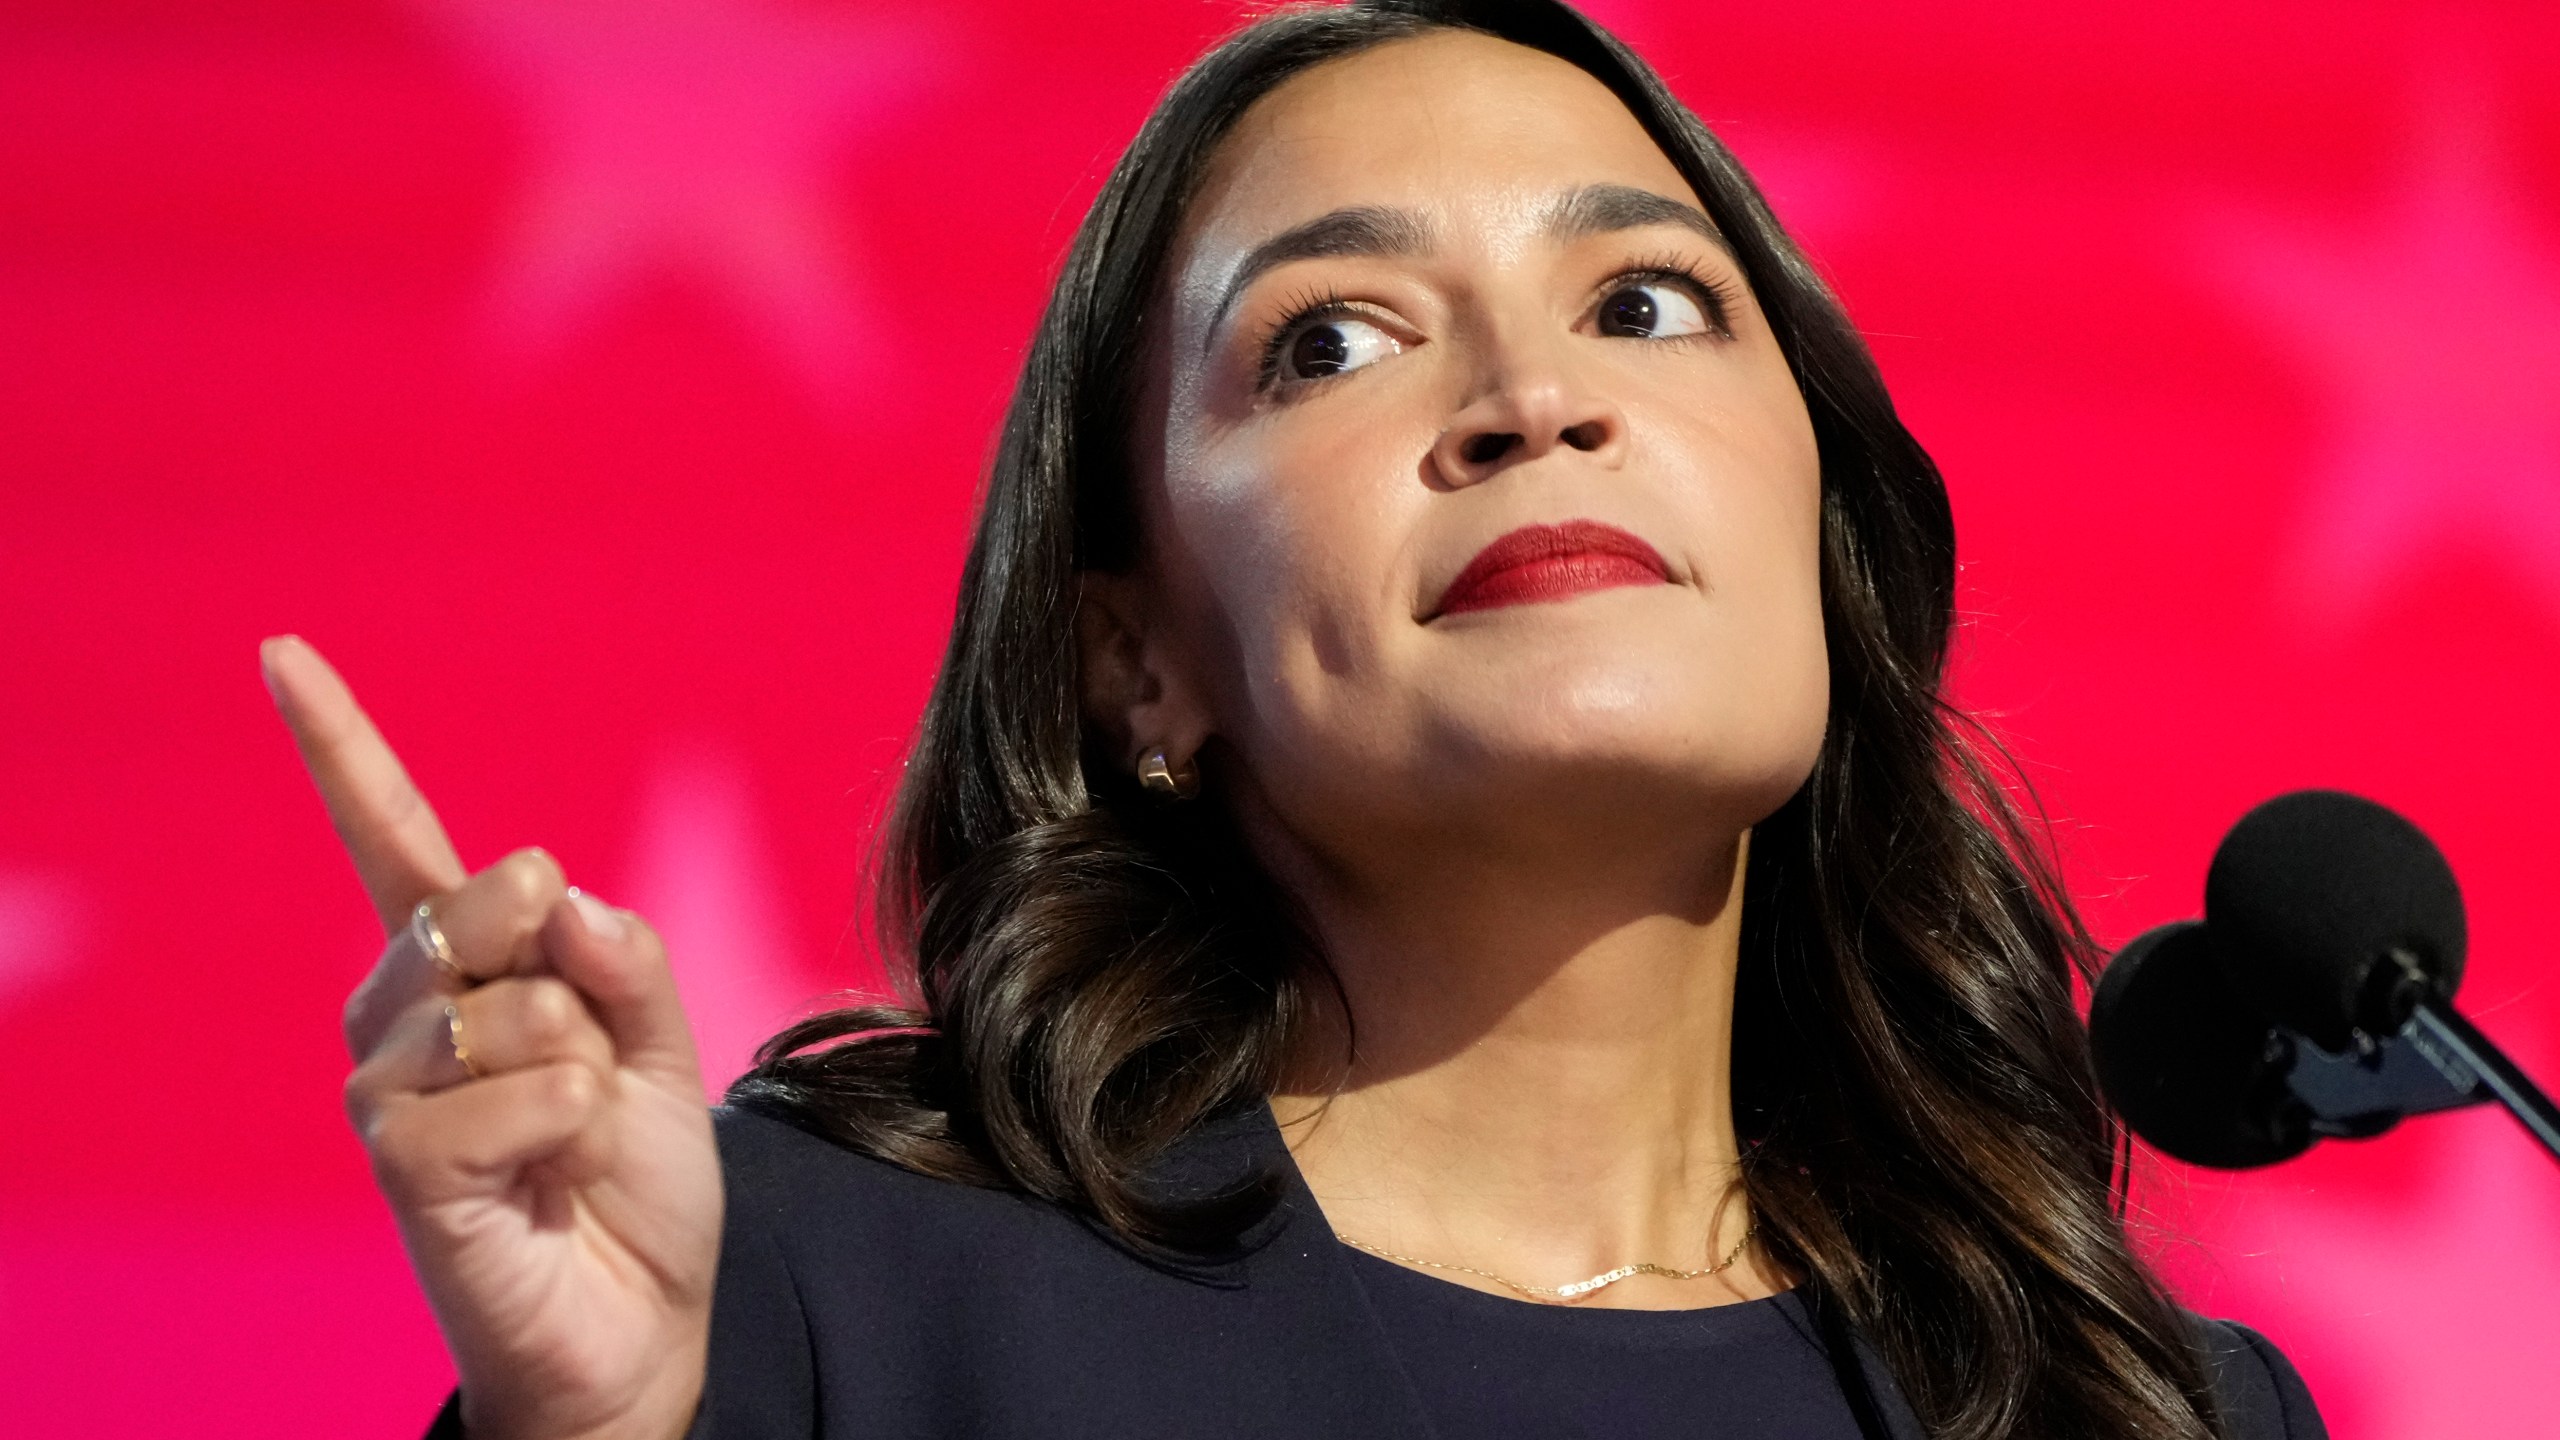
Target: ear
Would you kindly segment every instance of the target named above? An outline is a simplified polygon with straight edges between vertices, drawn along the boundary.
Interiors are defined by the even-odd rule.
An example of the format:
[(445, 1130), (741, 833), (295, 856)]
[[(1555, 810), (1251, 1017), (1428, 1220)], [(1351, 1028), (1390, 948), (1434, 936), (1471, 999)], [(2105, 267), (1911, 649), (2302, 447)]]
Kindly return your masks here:
[(1162, 625), (1153, 587), (1140, 573), (1117, 574), (1089, 571), (1079, 574), (1080, 596), (1077, 615), (1082, 707), (1087, 722), (1109, 737), (1108, 748), (1133, 775), (1141, 757), (1161, 748), (1177, 771), (1193, 763), (1212, 729), (1189, 663), (1171, 626)]

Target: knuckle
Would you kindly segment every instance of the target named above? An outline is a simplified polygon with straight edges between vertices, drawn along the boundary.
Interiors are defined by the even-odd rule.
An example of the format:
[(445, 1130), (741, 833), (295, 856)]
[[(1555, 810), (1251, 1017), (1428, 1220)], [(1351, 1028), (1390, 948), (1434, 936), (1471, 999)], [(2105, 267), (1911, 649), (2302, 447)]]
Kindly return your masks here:
[(379, 1103), (379, 1086), (370, 1066), (358, 1066), (347, 1076), (341, 1087), (342, 1108), (351, 1126), (361, 1135), (368, 1134)]
[(522, 911), (533, 899), (538, 880), (536, 873), (516, 856), (511, 855), (492, 866), (480, 878), (480, 882), (491, 894), (498, 907), (511, 912)]
[(528, 1042), (544, 1052), (557, 1048), (573, 1036), (581, 1017), (582, 1004), (573, 990), (563, 982), (546, 976), (528, 983), (522, 996), (520, 1022)]
[(520, 902), (546, 910), (565, 890), (565, 877), (556, 860), (540, 847), (527, 847), (512, 852), (494, 867), (508, 887), (509, 894)]
[(555, 1106), (564, 1111), (575, 1113), (590, 1110), (602, 1096), (599, 1077), (585, 1065), (572, 1063), (552, 1065), (545, 1071), (544, 1084), (547, 1099)]
[(425, 1139), (418, 1106), (393, 1103), (376, 1107), (363, 1131), (365, 1142), (378, 1172), (404, 1174), (414, 1167)]
[(370, 993), (373, 988), (369, 981), (350, 993), (341, 1010), (341, 1033), (351, 1053), (361, 1058), (365, 1042), (371, 1031), (370, 1021), (373, 1008)]
[(511, 952), (536, 931), (567, 888), (555, 862), (541, 851), (517, 851), (484, 870), (470, 882), (469, 888), (477, 894), (472, 907), (476, 919), (465, 926), (474, 936), (473, 945), (497, 951)]

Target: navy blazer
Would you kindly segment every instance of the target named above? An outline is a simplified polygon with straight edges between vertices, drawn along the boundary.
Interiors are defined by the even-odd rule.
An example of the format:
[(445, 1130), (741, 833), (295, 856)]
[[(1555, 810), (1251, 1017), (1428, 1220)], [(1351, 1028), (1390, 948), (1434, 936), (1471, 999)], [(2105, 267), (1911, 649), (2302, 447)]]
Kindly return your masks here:
[[(1258, 1105), (1212, 1125), (1177, 1149), (1173, 1182), (1208, 1185), (1261, 1168), (1286, 1180), (1284, 1198), (1231, 1259), (1180, 1268), (1149, 1265), (1073, 1214), (1021, 1195), (926, 1179), (754, 1113), (723, 1108), (715, 1118), (728, 1195), (704, 1397), (693, 1440), (1200, 1440), (1411, 1440), (1436, 1434), (1341, 1246), (1300, 1178), (1268, 1110)], [(2297, 1373), (2266, 1340), (2238, 1325), (2206, 1323), (2203, 1333), (2233, 1440), (2313, 1440), (2326, 1434)], [(1924, 1432), (1873, 1353), (1836, 1326), (1826, 1326), (1851, 1408), (1877, 1440), (1926, 1440)], [(430, 1437), (461, 1435), (456, 1404), (449, 1402)]]

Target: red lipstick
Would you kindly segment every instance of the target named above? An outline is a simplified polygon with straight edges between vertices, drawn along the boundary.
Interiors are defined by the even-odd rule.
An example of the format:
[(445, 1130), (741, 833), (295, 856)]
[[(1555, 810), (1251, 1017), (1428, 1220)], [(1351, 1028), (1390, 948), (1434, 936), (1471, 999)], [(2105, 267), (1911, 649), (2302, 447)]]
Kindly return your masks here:
[(1555, 525), (1532, 525), (1509, 532), (1481, 550), (1447, 586), (1430, 618), (1503, 606), (1551, 601), (1605, 588), (1668, 583), (1669, 567), (1654, 548), (1628, 531), (1594, 521), (1577, 520)]

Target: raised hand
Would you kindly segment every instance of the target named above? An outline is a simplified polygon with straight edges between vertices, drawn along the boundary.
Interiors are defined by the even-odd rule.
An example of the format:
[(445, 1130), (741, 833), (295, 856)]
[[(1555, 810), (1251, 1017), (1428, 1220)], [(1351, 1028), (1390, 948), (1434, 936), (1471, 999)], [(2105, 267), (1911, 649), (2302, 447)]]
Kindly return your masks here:
[(389, 937), (381, 959), (347, 1002), (344, 1031), (356, 1063), (345, 1100), (460, 1374), (465, 1428), (474, 1440), (681, 1436), (701, 1394), (724, 1193), (694, 1048), (662, 946), (643, 922), (568, 887), (557, 864), (541, 850), (525, 850), (467, 876), (434, 813), (337, 674), (307, 643), (285, 636), (261, 647), (265, 677)]

